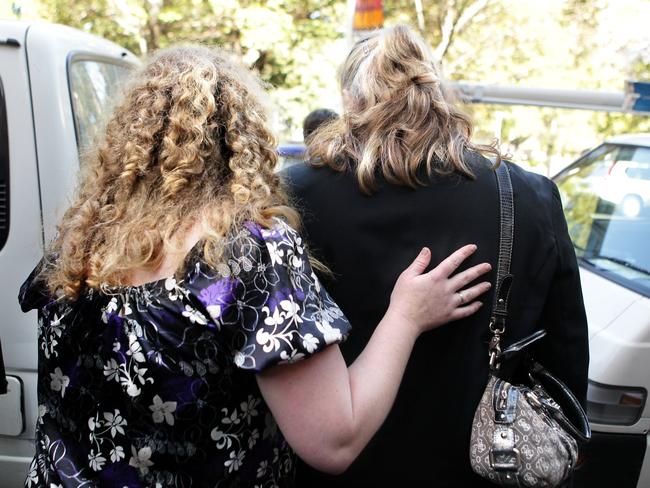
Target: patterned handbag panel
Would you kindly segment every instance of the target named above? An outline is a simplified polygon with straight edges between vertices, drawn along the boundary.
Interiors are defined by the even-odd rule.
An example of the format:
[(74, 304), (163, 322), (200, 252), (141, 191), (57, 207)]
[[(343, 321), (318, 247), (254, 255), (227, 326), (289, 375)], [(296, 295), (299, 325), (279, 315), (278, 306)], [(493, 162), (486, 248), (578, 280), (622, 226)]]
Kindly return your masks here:
[[(569, 475), (575, 465), (578, 451), (577, 443), (556, 421), (540, 408), (532, 406), (528, 398), (529, 388), (513, 385), (491, 375), (473, 420), (470, 447), (470, 460), (473, 470), (481, 476), (503, 486), (523, 486), (533, 488), (559, 486)], [(507, 422), (495, 420), (499, 414), (503, 420), (501, 411), (495, 412), (495, 395), (515, 399)]]

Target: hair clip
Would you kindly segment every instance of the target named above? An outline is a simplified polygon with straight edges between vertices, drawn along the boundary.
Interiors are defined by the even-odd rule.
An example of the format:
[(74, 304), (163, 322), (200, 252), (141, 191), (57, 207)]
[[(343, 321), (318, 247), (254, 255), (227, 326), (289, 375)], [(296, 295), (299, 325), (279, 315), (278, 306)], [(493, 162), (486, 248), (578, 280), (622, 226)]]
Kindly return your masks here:
[(366, 37), (357, 41), (357, 46), (361, 46), (363, 54), (367, 56), (370, 52), (370, 48), (367, 42), (370, 38), (371, 37)]

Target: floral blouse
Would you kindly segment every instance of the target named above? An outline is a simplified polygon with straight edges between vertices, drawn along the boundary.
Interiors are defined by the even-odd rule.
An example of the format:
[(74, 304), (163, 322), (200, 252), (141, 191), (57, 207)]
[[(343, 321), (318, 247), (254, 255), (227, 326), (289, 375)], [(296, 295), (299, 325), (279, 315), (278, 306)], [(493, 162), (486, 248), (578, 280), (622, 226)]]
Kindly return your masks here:
[(26, 487), (278, 487), (293, 486), (294, 458), (260, 393), (254, 374), (276, 364), (297, 361), (346, 338), (351, 326), (313, 273), (301, 237), (282, 220), (269, 230), (249, 222), (229, 240), (227, 258), (215, 270), (202, 261), (197, 250), (190, 255), (188, 270), (182, 280), (170, 278), (139, 286), (89, 290), (75, 302), (49, 297), (32, 275), (22, 287), (20, 299), (24, 311), (36, 308), (39, 312), (39, 366), (36, 453), (26, 481)]

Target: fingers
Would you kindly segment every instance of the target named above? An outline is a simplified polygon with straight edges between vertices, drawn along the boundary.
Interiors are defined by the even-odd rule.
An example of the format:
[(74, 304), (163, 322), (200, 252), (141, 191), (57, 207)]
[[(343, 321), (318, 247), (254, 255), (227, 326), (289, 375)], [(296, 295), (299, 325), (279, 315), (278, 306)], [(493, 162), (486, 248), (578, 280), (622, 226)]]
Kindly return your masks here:
[(404, 270), (403, 275), (412, 276), (417, 276), (423, 273), (429, 264), (431, 259), (431, 253), (429, 249), (425, 247), (420, 252), (413, 262)]
[(474, 281), (478, 278), (492, 269), (491, 265), (487, 263), (482, 263), (460, 273), (450, 278), (449, 282), (451, 289), (455, 291), (461, 289), (468, 284)]
[[(488, 282), (482, 282), (470, 288), (466, 289), (460, 291), (455, 293), (458, 298), (459, 296), (459, 306), (467, 304), (471, 302), (481, 295), (486, 292), (491, 288), (491, 284)], [(460, 299), (462, 296), (462, 302)]]
[(438, 275), (446, 278), (450, 276), (464, 261), (476, 251), (477, 246), (473, 244), (462, 247), (453, 253), (439, 264), (439, 265), (430, 272), (432, 274)]
[(456, 308), (451, 314), (450, 321), (458, 320), (464, 318), (471, 316), (479, 310), (483, 304), (479, 301), (475, 301), (468, 305)]

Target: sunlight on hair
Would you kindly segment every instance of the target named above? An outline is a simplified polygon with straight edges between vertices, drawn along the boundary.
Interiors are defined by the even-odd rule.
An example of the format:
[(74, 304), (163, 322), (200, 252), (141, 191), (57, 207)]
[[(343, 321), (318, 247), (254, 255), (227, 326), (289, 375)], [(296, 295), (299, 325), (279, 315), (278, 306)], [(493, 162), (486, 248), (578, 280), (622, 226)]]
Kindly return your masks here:
[(354, 46), (340, 69), (339, 79), (346, 103), (345, 112), (339, 120), (331, 123), (318, 132), (318, 136), (309, 141), (308, 150), (314, 165), (327, 165), (339, 171), (350, 169), (356, 172), (361, 189), (368, 194), (375, 188), (375, 176), (379, 170), (390, 183), (415, 187), (424, 183), (420, 173), (424, 167), (427, 174), (448, 174), (456, 172), (473, 178), (471, 168), (464, 162), (464, 152), (468, 150), (479, 152), (494, 158), (497, 164), (502, 159), (496, 145), (478, 145), (471, 143), (472, 124), (469, 118), (458, 109), (446, 89), (430, 49), (421, 37), (405, 26), (397, 26), (378, 31)]
[(203, 252), (205, 261), (215, 267), (220, 261), (224, 238), (248, 219), (270, 227), (274, 217), (280, 217), (296, 228), (299, 216), (289, 206), (278, 177), (273, 171), (277, 162), (276, 141), (269, 128), (262, 87), (250, 72), (218, 50), (199, 46), (182, 46), (158, 51), (133, 75), (122, 99), (109, 119), (96, 150), (87, 154), (75, 199), (58, 226), (58, 236), (49, 249), (51, 260), (44, 272), (51, 291), (75, 300), (83, 289), (122, 285), (129, 271), (138, 268), (157, 269), (166, 251), (178, 248), (178, 238), (197, 222), (205, 226)]

